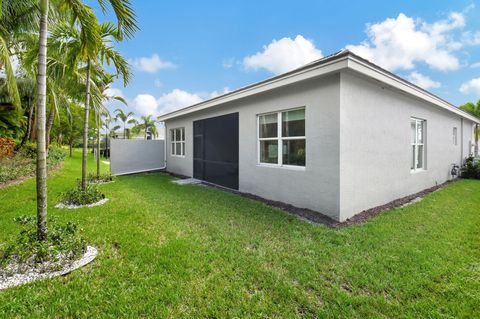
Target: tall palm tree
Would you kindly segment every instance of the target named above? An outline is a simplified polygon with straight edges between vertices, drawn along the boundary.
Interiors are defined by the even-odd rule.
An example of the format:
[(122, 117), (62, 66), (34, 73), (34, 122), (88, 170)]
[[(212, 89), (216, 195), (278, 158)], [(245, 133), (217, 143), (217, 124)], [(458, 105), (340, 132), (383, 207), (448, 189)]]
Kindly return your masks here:
[[(476, 103), (470, 102), (464, 104), (460, 106), (460, 109), (464, 110), (477, 117), (480, 118), (480, 101), (479, 99)], [(474, 135), (475, 142), (474, 155), (477, 156), (479, 155), (479, 145), (478, 143), (480, 135), (480, 128), (478, 124), (475, 124)]]
[(46, 95), (46, 81), (47, 45), (48, 16), (49, 6), (48, 0), (40, 0), (40, 18), (39, 41), (38, 62), (37, 85), (37, 160), (36, 177), (37, 199), (37, 236), (40, 241), (47, 240), (47, 176), (46, 153)]
[(126, 124), (129, 120), (129, 119), (135, 115), (133, 114), (135, 113), (131, 112), (126, 113), (123, 109), (117, 108), (114, 112), (116, 115), (116, 120), (119, 120), (123, 122), (123, 137), (125, 140), (126, 136)]
[(85, 191), (87, 182), (87, 154), (88, 132), (88, 125), (90, 102), (90, 93), (91, 69), (93, 63), (97, 69), (101, 69), (102, 65), (113, 63), (114, 66), (119, 75), (123, 78), (124, 85), (127, 86), (130, 76), (130, 72), (128, 63), (111, 45), (112, 39), (119, 42), (122, 38), (122, 34), (112, 23), (103, 23), (99, 26), (100, 38), (97, 42), (92, 44), (93, 46), (91, 49), (93, 53), (90, 53), (85, 56), (87, 65), (85, 112), (84, 133), (84, 143), (82, 155), (82, 178), (81, 182), (82, 188)]
[[(45, 134), (46, 92), (47, 76), (46, 78), (47, 52), (48, 18), (49, 8), (49, 0), (39, 0), (38, 6), (40, 15), (37, 85), (37, 194), (37, 236), (39, 240), (46, 240), (47, 236), (47, 187), (46, 180), (47, 176)], [(91, 8), (84, 4), (79, 0), (60, 0), (57, 2), (60, 12), (72, 14), (72, 21), (78, 23), (80, 26), (82, 37), (82, 45), (81, 56), (87, 57), (86, 101), (86, 118), (88, 123), (88, 115), (90, 87), (90, 58), (98, 56), (96, 49), (99, 42), (100, 33), (97, 27), (97, 20)], [(114, 10), (118, 23), (118, 38), (123, 39), (123, 36), (131, 37), (138, 28), (136, 22), (135, 15), (129, 0), (98, 0), (105, 14), (107, 2), (111, 5)], [(85, 190), (86, 184), (86, 171), (82, 170), (82, 185)], [(12, 1), (13, 5), (17, 5), (23, 1)], [(86, 156), (86, 150), (84, 144), (84, 159)], [(86, 160), (83, 165), (86, 167)]]

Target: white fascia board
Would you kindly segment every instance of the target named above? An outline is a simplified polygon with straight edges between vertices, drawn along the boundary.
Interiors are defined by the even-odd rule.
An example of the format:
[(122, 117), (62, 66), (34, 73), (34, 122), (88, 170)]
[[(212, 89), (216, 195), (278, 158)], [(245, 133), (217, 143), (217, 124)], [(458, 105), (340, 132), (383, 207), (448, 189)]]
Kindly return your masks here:
[(202, 102), (197, 104), (159, 117), (158, 121), (164, 121), (195, 112), (240, 99), (264, 92), (295, 83), (325, 75), (339, 71), (346, 68), (348, 57), (345, 57), (340, 59), (325, 63), (318, 66), (302, 70), (285, 76), (275, 77), (270, 80), (266, 80), (237, 90), (216, 98)]
[(462, 117), (470, 120), (476, 123), (480, 123), (480, 119), (466, 112), (434, 95), (427, 92), (420, 88), (385, 71), (374, 67), (369, 64), (357, 59), (354, 57), (349, 57), (348, 62), (348, 68), (387, 85), (407, 93), (427, 102), (438, 106), (446, 110), (454, 113)]

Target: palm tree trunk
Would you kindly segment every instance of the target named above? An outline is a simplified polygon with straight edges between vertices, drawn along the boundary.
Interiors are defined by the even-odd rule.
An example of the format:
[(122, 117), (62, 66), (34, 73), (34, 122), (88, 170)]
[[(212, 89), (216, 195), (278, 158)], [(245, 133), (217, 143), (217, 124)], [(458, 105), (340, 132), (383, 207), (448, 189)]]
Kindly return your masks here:
[(46, 66), (47, 51), (48, 9), (48, 0), (41, 0), (40, 5), (41, 15), (40, 20), (39, 43), (38, 65), (37, 82), (37, 98), (38, 102), (37, 111), (37, 157), (36, 178), (37, 200), (37, 239), (42, 241), (47, 239), (47, 174), (46, 151), (46, 137), (45, 133), (46, 127)]
[(32, 123), (33, 111), (34, 107), (30, 104), (29, 103), (30, 110), (29, 108), (27, 123), (27, 127), (23, 138), (19, 146), (19, 150), (22, 147), (29, 138), (31, 133), (32, 127)]
[(82, 171), (81, 186), (84, 191), (87, 185), (87, 166), (88, 144), (88, 131), (89, 119), (90, 97), (90, 60), (88, 60), (87, 63), (86, 89), (85, 112), (84, 122), (83, 139), (82, 162)]
[(97, 115), (97, 157), (96, 161), (97, 175), (97, 179), (99, 178), (100, 174), (100, 137), (101, 139), (100, 132), (100, 117), (98, 113)]
[(124, 134), (123, 139), (126, 139), (126, 132), (125, 121), (123, 122)]
[(475, 138), (474, 156), (478, 156), (479, 154), (479, 146), (478, 144), (479, 132), (480, 134), (479, 129), (480, 129), (479, 124), (476, 124), (476, 127), (474, 132)]
[(52, 129), (55, 116), (55, 108), (52, 106), (50, 111), (49, 114), (46, 125), (46, 145), (47, 149), (48, 149), (50, 142), (50, 137), (51, 129)]

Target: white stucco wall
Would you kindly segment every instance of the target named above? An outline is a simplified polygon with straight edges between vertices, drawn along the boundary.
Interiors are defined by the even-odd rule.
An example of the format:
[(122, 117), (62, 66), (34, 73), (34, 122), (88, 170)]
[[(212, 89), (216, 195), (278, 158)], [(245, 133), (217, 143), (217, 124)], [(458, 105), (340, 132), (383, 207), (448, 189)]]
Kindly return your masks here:
[[(298, 207), (313, 209), (338, 220), (339, 212), (339, 98), (339, 74), (325, 78), (312, 80), (275, 90), (248, 98), (215, 107), (208, 110), (194, 113), (178, 118), (166, 121), (167, 132), (172, 128), (185, 127), (186, 141), (185, 158), (173, 157), (170, 154), (169, 132), (167, 134), (167, 171), (188, 176), (193, 176), (193, 121), (235, 112), (239, 112), (239, 191), (250, 193), (272, 200), (282, 201)], [(306, 107), (306, 166), (304, 170), (296, 170), (284, 168), (262, 166), (257, 164), (257, 114), (286, 110), (302, 106)]]
[[(394, 90), (383, 87), (381, 83), (371, 81), (355, 72), (341, 72), (340, 147), (340, 220), (344, 220), (366, 209), (378, 206), (444, 182), (450, 178), (451, 163), (461, 164), (463, 158), (468, 155), (473, 123), (457, 115)], [(426, 120), (426, 171), (411, 172), (410, 167), (410, 117), (414, 117)], [(458, 145), (453, 145), (453, 126), (458, 128)], [(462, 121), (463, 123), (463, 144), (462, 139)]]

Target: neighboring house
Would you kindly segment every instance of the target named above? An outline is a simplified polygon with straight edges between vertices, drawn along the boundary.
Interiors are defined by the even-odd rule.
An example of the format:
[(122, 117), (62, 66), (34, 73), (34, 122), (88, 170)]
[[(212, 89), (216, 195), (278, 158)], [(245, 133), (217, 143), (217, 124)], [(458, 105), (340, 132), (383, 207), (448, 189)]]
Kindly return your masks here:
[(460, 165), (471, 150), (474, 123), (479, 123), (478, 119), (430, 93), (348, 51), (342, 51), (289, 72), (192, 106), (160, 116), (166, 127), (166, 168), (169, 172), (193, 177), (215, 184), (320, 212), (342, 222), (360, 212), (418, 192), (451, 179), (452, 164)]

